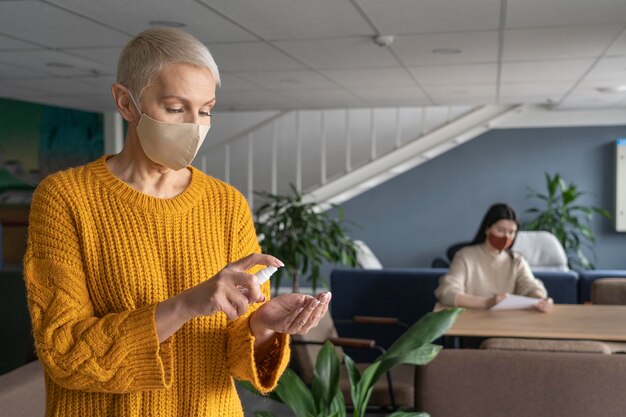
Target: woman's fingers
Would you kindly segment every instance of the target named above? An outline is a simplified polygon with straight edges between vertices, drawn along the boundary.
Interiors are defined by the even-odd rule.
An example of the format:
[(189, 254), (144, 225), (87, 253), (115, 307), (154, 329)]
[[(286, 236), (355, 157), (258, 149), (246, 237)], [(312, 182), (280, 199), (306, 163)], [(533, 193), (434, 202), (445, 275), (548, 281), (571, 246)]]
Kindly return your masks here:
[(308, 322), (309, 318), (315, 309), (320, 303), (316, 298), (310, 297), (312, 298), (308, 299), (302, 311), (294, 319), (288, 327), (287, 332), (291, 334), (295, 334), (300, 332), (303, 326), (305, 326)]
[(289, 327), (288, 332), (291, 334), (305, 334), (312, 328), (318, 325), (322, 317), (326, 314), (331, 297), (331, 293), (322, 293), (314, 298), (310, 299), (302, 312), (297, 316)]
[(325, 293), (320, 300), (319, 297), (320, 303), (315, 309), (310, 316), (307, 324), (303, 326), (300, 330), (302, 334), (306, 334), (312, 328), (316, 327), (319, 323), (319, 322), (327, 313), (328, 308), (331, 296), (330, 293)]
[(229, 264), (226, 268), (233, 269), (239, 271), (244, 271), (248, 270), (257, 265), (262, 265), (280, 267), (285, 266), (279, 259), (275, 257), (270, 255), (257, 253), (253, 253), (241, 259), (236, 261)]

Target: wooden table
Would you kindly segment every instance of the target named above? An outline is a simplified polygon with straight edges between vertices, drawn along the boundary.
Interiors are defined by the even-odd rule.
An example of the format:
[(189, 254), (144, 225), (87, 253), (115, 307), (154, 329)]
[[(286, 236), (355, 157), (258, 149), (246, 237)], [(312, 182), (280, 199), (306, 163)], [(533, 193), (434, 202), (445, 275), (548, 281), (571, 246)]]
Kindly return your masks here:
[(532, 310), (518, 310), (496, 311), (466, 309), (459, 317), (455, 324), (446, 332), (445, 336), (500, 337), (600, 340), (607, 341), (626, 341), (626, 306), (588, 305), (576, 305), (556, 304), (551, 313), (542, 313)]

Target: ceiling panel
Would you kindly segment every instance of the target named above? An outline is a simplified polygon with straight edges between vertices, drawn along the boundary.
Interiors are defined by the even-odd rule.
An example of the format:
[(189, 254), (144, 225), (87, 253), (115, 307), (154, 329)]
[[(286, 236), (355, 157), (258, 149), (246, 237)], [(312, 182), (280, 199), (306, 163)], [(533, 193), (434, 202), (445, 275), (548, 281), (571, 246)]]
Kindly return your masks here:
[(571, 94), (573, 95), (598, 98), (607, 100), (613, 98), (626, 98), (626, 92), (602, 92), (597, 89), (607, 87), (614, 87), (624, 85), (626, 84), (624, 80), (612, 82), (593, 80), (584, 80), (578, 84)]
[(612, 96), (608, 97), (590, 96), (583, 94), (572, 94), (566, 98), (563, 102), (559, 103), (558, 108), (561, 109), (586, 109), (601, 108), (624, 107), (626, 104), (624, 96)]
[(26, 68), (22, 68), (16, 67), (12, 65), (0, 62), (0, 79), (4, 79), (27, 78), (40, 77), (44, 75), (43, 73), (31, 70)]
[(322, 73), (338, 84), (350, 89), (357, 88), (364, 88), (375, 89), (399, 87), (415, 87), (416, 83), (407, 72), (404, 68), (367, 68), (356, 71), (352, 70), (332, 70), (322, 71)]
[(464, 84), (456, 85), (452, 84), (446, 85), (440, 85), (422, 86), (429, 96), (434, 100), (436, 104), (485, 104), (495, 102), (496, 88), (495, 83), (486, 84), (468, 85)]
[(280, 93), (284, 95), (296, 99), (302, 108), (317, 108), (330, 107), (334, 108), (339, 107), (355, 107), (368, 105), (364, 101), (356, 97), (349, 92), (337, 89), (330, 90), (289, 90)]
[(337, 86), (332, 82), (313, 71), (304, 70), (306, 71), (277, 71), (265, 72), (243, 73), (236, 73), (238, 77), (265, 88), (275, 90), (296, 89), (300, 90), (313, 89), (331, 89)]
[[(19, 95), (22, 99), (35, 98), (74, 107), (113, 109), (110, 92), (120, 51), (132, 35), (150, 26), (150, 20), (178, 21), (210, 47), (223, 74), (223, 85), (218, 94), (218, 108), (250, 110), (364, 106), (420, 105), (432, 98), (436, 104), (486, 104), (496, 102), (496, 82), (501, 64), (500, 102), (540, 102), (560, 96), (579, 82), (581, 84), (564, 100), (626, 106), (626, 97), (599, 94), (596, 87), (626, 85), (626, 0), (508, 0), (504, 43), (499, 45), (499, 23), (501, 0), (317, 0), (313, 1), (297, 0), (135, 0), (131, 2), (120, 0), (42, 0), (0, 1), (0, 88), (6, 94)], [(391, 47), (383, 48), (373, 44), (374, 29), (368, 23), (368, 19), (384, 34), (396, 35)], [(499, 63), (498, 48), (502, 46), (503, 62)], [(13, 84), (3, 82), (7, 78), (20, 79)]]
[(507, 7), (506, 24), (507, 28), (522, 28), (548, 26), (583, 25), (626, 22), (626, 2), (622, 0), (548, 0), (507, 0)]
[(0, 50), (23, 50), (36, 49), (40, 49), (41, 47), (28, 42), (18, 40), (8, 36), (0, 35)]
[(324, 0), (306, 1), (282, 0), (198, 0), (213, 7), (238, 23), (267, 39), (275, 40), (325, 38), (334, 37), (365, 36), (375, 36), (374, 32), (349, 1)]
[(568, 60), (536, 61), (524, 62), (506, 62), (502, 64), (502, 68), (501, 83), (519, 83), (573, 81), (579, 80), (585, 72), (590, 68), (595, 59), (587, 58), (588, 59)]
[(35, 79), (22, 79), (4, 80), (3, 82), (11, 85), (32, 89), (46, 93), (46, 95), (54, 94), (63, 95), (94, 95), (103, 94), (107, 92), (106, 90), (102, 90), (96, 85), (88, 84), (72, 78), (39, 78)]
[(240, 91), (251, 91), (260, 90), (258, 91), (266, 90), (265, 86), (259, 85), (244, 79), (238, 75), (221, 72), (220, 74), (221, 84), (218, 91), (218, 99), (222, 91), (223, 92)]
[(0, 85), (0, 97), (8, 98), (12, 98), (20, 100), (27, 100), (31, 97), (36, 96), (40, 96), (44, 94), (42, 91), (27, 87), (10, 84), (10, 83), (3, 81)]
[(285, 70), (302, 69), (306, 68), (294, 60), (266, 43), (260, 42), (254, 42), (250, 43), (239, 43), (210, 45), (209, 48), (219, 68), (232, 72), (240, 71), (244, 72), (253, 70), (258, 71)]
[(626, 56), (626, 28), (622, 33), (622, 34), (608, 50), (607, 49), (606, 55), (615, 56)]
[(55, 95), (51, 96), (32, 97), (29, 101), (50, 105), (86, 111), (101, 112), (111, 112), (116, 111), (112, 101), (108, 100), (104, 97), (97, 97), (91, 96), (87, 97), (83, 96), (64, 96)]
[(125, 44), (131, 37), (88, 20), (66, 12), (48, 4), (37, 1), (10, 1), (8, 2), (0, 2), (0, 32), (53, 48), (96, 46), (112, 46)]
[(460, 65), (438, 66), (413, 67), (409, 69), (417, 79), (419, 83), (423, 85), (460, 84), (482, 84), (495, 83), (497, 75), (497, 64), (476, 64)]
[(193, 0), (160, 1), (148, 0), (115, 1), (116, 5), (112, 7), (111, 1), (57, 0), (49, 0), (51, 2), (76, 11), (81, 14), (93, 17), (109, 26), (117, 28), (130, 34), (136, 34), (150, 27), (149, 21), (173, 21), (185, 24), (183, 28), (204, 42), (225, 42), (257, 40), (257, 38), (241, 28), (216, 14), (203, 5)]
[(505, 34), (503, 60), (521, 60), (596, 57), (608, 46), (621, 29), (619, 25), (604, 25), (602, 26), (589, 26), (507, 30)]
[(500, 0), (475, 0), (469, 1), (447, 0), (396, 0), (392, 1), (370, 0), (357, 0), (367, 14), (382, 33), (391, 35), (404, 34), (430, 33), (487, 30), (495, 30), (499, 29), (500, 11)]
[(297, 108), (299, 105), (298, 101), (293, 98), (286, 97), (275, 92), (269, 91), (233, 91), (225, 95), (218, 97), (215, 109), (217, 111), (244, 110), (279, 109), (284, 109)]
[(114, 69), (116, 68), (119, 57), (123, 48), (121, 47), (117, 47), (113, 48), (88, 48), (68, 49), (64, 49), (64, 51), (70, 54), (86, 58), (103, 64), (109, 68)]
[(626, 57), (605, 57), (600, 60), (586, 76), (584, 80), (610, 80), (617, 81), (621, 80), (623, 84), (626, 84)]
[(340, 39), (274, 42), (276, 45), (314, 69), (346, 69), (392, 67), (398, 65), (397, 61), (387, 49), (376, 46), (370, 38), (342, 38)]
[(527, 102), (547, 102), (549, 101), (556, 102), (560, 101), (567, 92), (573, 85), (573, 83), (517, 83), (513, 84), (500, 84), (500, 99), (504, 101), (510, 98), (514, 98), (518, 100), (524, 100)]
[(111, 91), (111, 87), (116, 81), (116, 76), (99, 76), (95, 77), (91, 76), (85, 77), (76, 77), (71, 79), (80, 85), (81, 91), (92, 91), (94, 95), (105, 96), (112, 100)]
[[(51, 75), (60, 76), (74, 76), (87, 75), (94, 72), (105, 74), (113, 70), (109, 67), (83, 58), (72, 56), (60, 51), (46, 50), (36, 50), (32, 51), (0, 51), (0, 63), (8, 63), (17, 67), (21, 67)], [(70, 65), (70, 68), (53, 66), (49, 65)]]
[[(392, 46), (406, 66), (440, 65), (496, 62), (498, 54), (498, 31), (483, 32), (452, 33), (406, 36), (397, 36)], [(432, 50), (458, 49), (461, 53), (433, 53)]]
[(427, 105), (431, 104), (429, 98), (419, 88), (413, 87), (411, 88), (388, 88), (351, 90), (354, 94), (366, 102), (371, 105), (385, 105), (398, 106), (421, 105)]

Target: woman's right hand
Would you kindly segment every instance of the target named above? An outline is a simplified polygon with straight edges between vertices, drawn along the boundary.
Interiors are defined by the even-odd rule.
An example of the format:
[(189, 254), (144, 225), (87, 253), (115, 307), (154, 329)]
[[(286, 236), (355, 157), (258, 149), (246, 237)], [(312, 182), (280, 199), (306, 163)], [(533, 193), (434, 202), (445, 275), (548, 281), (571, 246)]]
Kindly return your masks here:
[(255, 253), (228, 265), (211, 278), (187, 290), (180, 294), (188, 319), (203, 316), (209, 316), (221, 311), (225, 313), (228, 320), (234, 320), (247, 312), (249, 305), (266, 300), (254, 275), (243, 272), (257, 265), (270, 265), (278, 267), (283, 266), (282, 262), (273, 256)]
[(508, 295), (508, 293), (500, 293), (496, 294), (487, 300), (487, 304), (486, 308), (489, 309), (496, 305), (505, 299)]

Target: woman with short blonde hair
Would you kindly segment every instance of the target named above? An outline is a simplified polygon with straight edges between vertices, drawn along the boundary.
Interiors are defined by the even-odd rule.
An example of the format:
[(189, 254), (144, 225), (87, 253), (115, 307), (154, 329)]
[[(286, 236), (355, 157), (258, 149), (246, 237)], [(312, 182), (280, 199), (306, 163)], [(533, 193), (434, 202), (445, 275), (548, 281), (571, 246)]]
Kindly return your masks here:
[(117, 109), (129, 125), (123, 150), (115, 155), (106, 155), (89, 164), (53, 174), (41, 182), (34, 195), (30, 214), (29, 237), (24, 269), (37, 352), (46, 372), (46, 417), (59, 416), (243, 416), (233, 379), (247, 380), (262, 392), (273, 390), (289, 359), (289, 334), (303, 334), (316, 325), (327, 310), (331, 297), (328, 292), (312, 296), (288, 294), (269, 299), (269, 281), (260, 286), (253, 274), (267, 265), (281, 267), (281, 260), (260, 253), (250, 210), (244, 197), (236, 189), (189, 166), (210, 129), (219, 71), (207, 48), (190, 35), (175, 29), (152, 29), (135, 36), (121, 54), (118, 70), (118, 82), (111, 87)]

